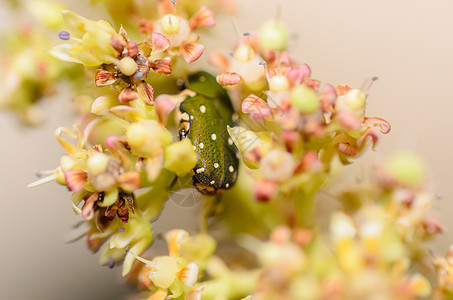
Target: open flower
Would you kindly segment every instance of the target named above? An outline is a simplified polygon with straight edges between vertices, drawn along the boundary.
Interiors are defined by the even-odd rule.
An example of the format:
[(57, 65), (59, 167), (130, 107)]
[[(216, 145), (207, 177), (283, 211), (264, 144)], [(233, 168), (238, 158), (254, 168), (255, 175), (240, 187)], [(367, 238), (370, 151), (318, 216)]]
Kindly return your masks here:
[(143, 270), (145, 277), (141, 280), (149, 280), (153, 285), (148, 287), (153, 290), (153, 299), (177, 298), (191, 290), (198, 278), (199, 266), (193, 262), (188, 262), (185, 258), (181, 256), (181, 244), (190, 238), (188, 233), (183, 230), (172, 230), (166, 234), (167, 243), (170, 255), (166, 256), (158, 256), (151, 260), (145, 259), (136, 255), (131, 251), (129, 252), (146, 265)]
[(80, 63), (89, 67), (94, 67), (103, 64), (108, 64), (116, 61), (119, 53), (112, 44), (112, 41), (119, 38), (119, 36), (110, 24), (104, 20), (92, 21), (78, 15), (71, 11), (62, 11), (63, 17), (68, 30), (60, 34), (60, 37), (67, 42), (58, 45), (49, 50), (49, 53), (62, 60), (72, 62)]

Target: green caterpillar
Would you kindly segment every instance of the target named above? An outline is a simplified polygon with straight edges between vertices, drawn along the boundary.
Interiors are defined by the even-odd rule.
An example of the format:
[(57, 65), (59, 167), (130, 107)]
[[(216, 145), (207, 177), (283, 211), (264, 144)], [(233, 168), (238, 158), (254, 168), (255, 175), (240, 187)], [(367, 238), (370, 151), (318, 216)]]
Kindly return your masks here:
[(227, 92), (220, 86), (212, 75), (206, 72), (199, 72), (189, 77), (187, 88), (197, 93), (194, 97), (189, 97), (182, 102), (179, 109), (183, 116), (181, 123), (186, 126), (180, 130), (180, 139), (187, 138), (191, 140), (198, 158), (198, 162), (193, 170), (193, 182), (198, 191), (207, 195), (213, 195), (218, 194), (232, 187), (236, 181), (238, 172), (238, 165), (237, 150), (226, 129), (227, 125), (232, 126), (234, 110), (232, 106)]

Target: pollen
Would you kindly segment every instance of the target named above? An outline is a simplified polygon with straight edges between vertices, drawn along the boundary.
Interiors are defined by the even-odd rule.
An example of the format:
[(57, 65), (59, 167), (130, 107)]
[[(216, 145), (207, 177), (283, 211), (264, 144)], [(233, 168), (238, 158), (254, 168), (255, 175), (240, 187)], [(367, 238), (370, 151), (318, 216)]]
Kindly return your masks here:
[(205, 168), (198, 168), (200, 169), (196, 169), (196, 173), (198, 174), (204, 172), (205, 170)]
[(204, 144), (202, 143), (200, 143), (199, 146), (202, 150), (204, 148)]
[(214, 179), (213, 181), (210, 182), (211, 185), (214, 185), (215, 183)]
[(229, 184), (227, 182), (225, 186), (227, 188), (229, 188)]
[(216, 134), (212, 134), (211, 136), (212, 140), (216, 140)]
[(229, 166), (229, 170), (230, 172), (234, 172), (234, 167), (233, 166)]
[(218, 168), (219, 166), (219, 164), (218, 163), (214, 163), (214, 168)]
[(228, 139), (228, 144), (231, 145), (233, 145), (233, 142), (231, 138)]
[(205, 113), (206, 111), (206, 107), (203, 105), (200, 106), (200, 111), (201, 113)]

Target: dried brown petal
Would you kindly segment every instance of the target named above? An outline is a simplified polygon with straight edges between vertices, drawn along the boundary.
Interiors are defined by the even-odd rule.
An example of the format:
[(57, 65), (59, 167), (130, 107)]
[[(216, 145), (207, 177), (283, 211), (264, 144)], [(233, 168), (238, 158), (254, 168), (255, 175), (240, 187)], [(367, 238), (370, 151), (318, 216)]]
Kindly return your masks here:
[(152, 44), (147, 41), (141, 42), (143, 43), (138, 44), (138, 48), (142, 55), (147, 58), (148, 57), (151, 55), (152, 49)]
[(383, 119), (375, 117), (365, 117), (364, 122), (365, 125), (371, 126), (378, 127), (379, 131), (384, 134), (390, 133), (391, 127), (390, 123)]
[(87, 173), (81, 170), (68, 170), (68, 171), (64, 173), (65, 179), (66, 184), (71, 191), (76, 192), (80, 191), (83, 188), (87, 181)]
[(137, 93), (132, 87), (129, 87), (122, 90), (118, 97), (118, 98), (121, 103), (129, 102), (135, 100), (139, 97)]
[(122, 189), (132, 192), (140, 188), (140, 175), (138, 172), (134, 171), (129, 171), (124, 173), (123, 173), (116, 178), (117, 183), (119, 184)]
[(214, 27), (216, 24), (215, 15), (213, 11), (208, 7), (204, 5), (194, 14), (189, 22), (190, 29), (193, 30), (203, 27)]
[(171, 58), (169, 57), (165, 57), (164, 59), (160, 59), (154, 60), (149, 62), (149, 67), (154, 70), (155, 73), (163, 73), (167, 75), (171, 74), (172, 70), (171, 63)]
[(308, 80), (303, 84), (306, 85), (308, 87), (312, 88), (315, 92), (318, 91), (320, 84), (321, 83), (317, 80), (314, 80), (310, 79)]
[(82, 212), (81, 215), (86, 221), (91, 220), (94, 216), (95, 204), (98, 199), (98, 193), (94, 193), (87, 198), (89, 199), (86, 199), (84, 204), (82, 208)]
[(154, 105), (153, 96), (154, 91), (152, 86), (149, 84), (145, 82), (143, 82), (143, 83), (137, 86), (138, 97), (146, 104), (151, 106)]
[(125, 46), (125, 43), (123, 39), (117, 36), (112, 36), (110, 41), (110, 45), (120, 54), (122, 53)]
[(183, 43), (180, 48), (183, 57), (186, 62), (191, 63), (195, 61), (200, 58), (200, 57), (203, 53), (205, 48), (204, 46), (198, 43)]
[(347, 86), (349, 85), (338, 85), (334, 88), (336, 88), (336, 92), (338, 96), (340, 96), (345, 95), (350, 89), (351, 91), (351, 87)]
[(222, 74), (221, 74), (216, 77), (217, 82), (225, 86), (232, 85), (234, 85), (240, 82), (241, 78), (242, 77), (238, 74), (234, 72), (226, 72)]
[(127, 206), (131, 211), (133, 214), (135, 211), (134, 206), (135, 198), (133, 193), (127, 193), (123, 191), (121, 192), (120, 193), (120, 199), (124, 200)]
[(244, 99), (241, 106), (242, 112), (251, 114), (251, 118), (258, 120), (266, 119), (267, 118), (271, 116), (271, 111), (266, 102), (262, 99), (255, 95), (251, 94)]
[(129, 41), (127, 33), (123, 26), (121, 25), (119, 32), (120, 36), (123, 38), (126, 43)]
[(348, 143), (338, 143), (337, 146), (338, 151), (343, 154), (350, 157), (354, 157), (358, 155), (359, 154), (359, 150), (355, 147)]
[(104, 216), (109, 220), (113, 220), (116, 215), (118, 208), (118, 204), (116, 203), (106, 208)]
[(287, 72), (291, 69), (287, 66), (274, 66), (276, 67), (268, 68), (268, 74), (270, 78), (271, 78), (277, 75), (283, 75), (287, 74)]
[(228, 59), (226, 55), (218, 51), (214, 52), (212, 52), (208, 57), (208, 63), (212, 66), (218, 68), (223, 72), (225, 72), (229, 67), (229, 63)]
[(133, 58), (135, 58), (139, 53), (138, 47), (136, 42), (134, 41), (129, 41), (127, 44), (128, 55)]
[(95, 83), (97, 87), (100, 87), (114, 83), (116, 80), (116, 74), (106, 71), (101, 70), (96, 74)]
[(152, 52), (154, 53), (158, 53), (162, 52), (166, 50), (170, 47), (170, 42), (168, 38), (164, 35), (160, 33), (154, 32), (153, 32), (151, 36), (152, 48)]
[(127, 207), (123, 206), (122, 206), (118, 208), (117, 213), (118, 217), (122, 220), (123, 223), (127, 223), (129, 218), (129, 211)]
[(138, 29), (140, 33), (152, 33), (153, 31), (153, 23), (150, 21), (146, 19), (140, 19), (139, 23), (139, 27)]

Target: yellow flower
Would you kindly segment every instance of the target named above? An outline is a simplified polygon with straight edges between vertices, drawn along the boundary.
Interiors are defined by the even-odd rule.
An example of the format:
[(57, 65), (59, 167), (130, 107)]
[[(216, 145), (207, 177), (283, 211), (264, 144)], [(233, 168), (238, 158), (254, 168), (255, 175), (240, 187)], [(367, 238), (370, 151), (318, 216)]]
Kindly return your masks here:
[(65, 23), (68, 28), (69, 35), (62, 38), (68, 42), (57, 45), (48, 51), (49, 53), (58, 58), (65, 61), (80, 63), (88, 67), (93, 67), (105, 64), (116, 62), (118, 53), (112, 45), (111, 41), (119, 36), (108, 22), (101, 20), (97, 21), (89, 20), (74, 13), (67, 10), (62, 12)]

